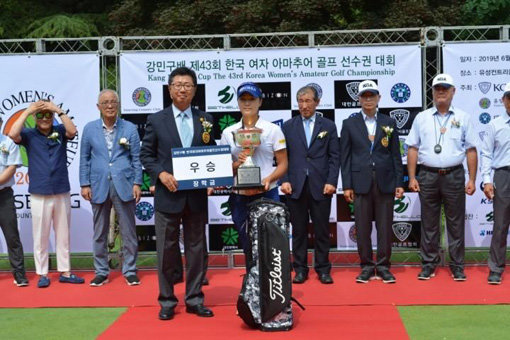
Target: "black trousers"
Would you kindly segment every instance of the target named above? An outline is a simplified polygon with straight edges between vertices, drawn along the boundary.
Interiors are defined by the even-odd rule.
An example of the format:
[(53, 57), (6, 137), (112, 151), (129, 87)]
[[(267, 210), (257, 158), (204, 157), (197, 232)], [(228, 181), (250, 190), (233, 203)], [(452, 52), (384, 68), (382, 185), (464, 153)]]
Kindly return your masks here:
[(501, 273), (504, 271), (506, 259), (507, 238), (510, 222), (510, 170), (496, 170), (494, 174), (494, 187), (495, 187), (493, 200), (494, 218), (493, 231), (490, 248), (490, 255), (488, 263), (491, 271)]
[[(392, 248), (391, 244), (393, 231), (392, 230), (394, 199), (394, 194), (382, 193), (378, 188), (375, 177), (375, 173), (373, 173), (371, 190), (366, 194), (355, 194), (354, 207), (355, 221), (357, 233), (357, 240), (358, 252), (360, 259), (360, 265), (362, 269), (370, 269), (385, 270), (390, 268), (391, 262), (391, 254)], [(377, 233), (377, 245), (376, 262), (374, 262), (373, 255), (371, 238), (372, 228), (372, 221), (375, 221)]]
[(308, 225), (310, 217), (313, 225), (315, 245), (315, 263), (314, 267), (316, 272), (320, 274), (330, 273), (331, 265), (329, 261), (329, 250), (330, 246), (329, 237), (329, 218), (331, 206), (331, 198), (317, 201), (311, 196), (308, 180), (306, 180), (301, 194), (298, 199), (287, 198), (287, 205), (289, 208), (292, 227), (292, 239), (293, 267), (296, 272), (308, 273), (307, 257)]
[(180, 225), (182, 220), (183, 227), (184, 245), (184, 250), (186, 262), (186, 280), (185, 303), (189, 306), (194, 306), (199, 304), (203, 304), (204, 298), (202, 290), (202, 282), (205, 275), (205, 271), (207, 259), (207, 253), (205, 235), (205, 227), (206, 213), (191, 213), (187, 204), (183, 212), (175, 214), (171, 214), (157, 211), (155, 217), (156, 242), (158, 262), (159, 302), (162, 307), (175, 308), (178, 301), (174, 293), (174, 289), (175, 272), (178, 267), (183, 265), (180, 260), (179, 237)]
[(10, 264), (14, 272), (18, 272), (25, 273), (24, 262), (24, 254), (22, 245), (20, 239), (18, 228), (12, 188), (8, 187), (0, 190), (0, 223), (6, 242)]
[(419, 175), (421, 214), (421, 248), (420, 252), (422, 259), (422, 267), (428, 267), (435, 268), (440, 260), (439, 254), (440, 232), (441, 204), (443, 203), (445, 208), (446, 226), (447, 230), (449, 254), (451, 259), (450, 268), (464, 268), (465, 240), (465, 173), (463, 168), (456, 169), (447, 174), (443, 175), (436, 172), (426, 170), (422, 168)]

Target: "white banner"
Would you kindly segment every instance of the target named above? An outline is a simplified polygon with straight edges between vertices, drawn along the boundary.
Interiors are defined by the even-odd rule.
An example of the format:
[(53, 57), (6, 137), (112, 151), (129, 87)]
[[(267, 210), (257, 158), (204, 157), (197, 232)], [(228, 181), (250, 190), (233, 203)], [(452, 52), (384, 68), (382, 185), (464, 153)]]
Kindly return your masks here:
[[(502, 102), (503, 88), (505, 84), (510, 81), (510, 43), (478, 43), (454, 44), (446, 45), (443, 50), (444, 71), (453, 77), (456, 87), (456, 92), (452, 104), (471, 114), (473, 123), (481, 144), (485, 135), (487, 124), (493, 119), (505, 113), (504, 106)], [(466, 211), (466, 247), (489, 247), (491, 238), (493, 222), (492, 202), (486, 199), (483, 193), (482, 182), (479, 172), (477, 178), (477, 190), (473, 196), (467, 196)]]
[[(0, 69), (2, 69), (2, 81), (0, 85), (0, 114), (3, 119), (2, 133), (6, 135), (12, 124), (17, 118), (31, 103), (40, 99), (49, 99), (66, 110), (78, 129), (78, 136), (72, 141), (68, 141), (68, 166), (71, 188), (71, 204), (72, 208), (71, 227), (71, 252), (90, 252), (92, 248), (92, 214), (90, 204), (81, 198), (78, 173), (79, 169), (79, 152), (81, 133), (85, 124), (90, 121), (99, 117), (96, 105), (99, 88), (99, 56), (94, 54), (76, 54), (74, 55), (41, 55), (19, 56), (0, 56)], [(15, 202), (21, 239), (25, 252), (29, 253), (33, 252), (33, 246), (30, 204), (30, 196), (28, 192), (28, 179), (26, 163), (26, 154), (24, 149), (22, 153), (25, 166), (19, 168), (15, 174), (15, 184), (13, 188), (15, 193)], [(5, 239), (0, 232), (0, 253), (7, 253)], [(55, 252), (53, 232), (50, 239), (50, 252)]]

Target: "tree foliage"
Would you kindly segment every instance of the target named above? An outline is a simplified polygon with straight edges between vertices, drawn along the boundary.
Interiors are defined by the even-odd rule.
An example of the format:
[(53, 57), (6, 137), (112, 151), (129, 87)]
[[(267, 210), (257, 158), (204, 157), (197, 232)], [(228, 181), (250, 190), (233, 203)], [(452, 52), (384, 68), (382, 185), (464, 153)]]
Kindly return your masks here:
[(28, 26), (26, 36), (30, 38), (43, 38), (56, 37), (60, 38), (67, 37), (87, 37), (99, 35), (99, 32), (94, 24), (87, 20), (78, 16), (54, 15), (52, 16), (39, 19)]

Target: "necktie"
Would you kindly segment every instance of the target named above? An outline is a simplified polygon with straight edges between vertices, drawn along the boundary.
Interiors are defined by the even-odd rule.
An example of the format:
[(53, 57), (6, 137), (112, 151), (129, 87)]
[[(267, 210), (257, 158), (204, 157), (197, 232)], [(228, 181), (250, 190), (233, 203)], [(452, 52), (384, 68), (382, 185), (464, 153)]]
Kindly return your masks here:
[(190, 147), (191, 145), (192, 139), (192, 135), (190, 127), (188, 123), (189, 118), (187, 114), (183, 112), (181, 112), (181, 124), (180, 128), (181, 140), (183, 147)]
[(308, 147), (310, 146), (311, 138), (311, 131), (310, 127), (311, 119), (305, 119), (305, 135)]

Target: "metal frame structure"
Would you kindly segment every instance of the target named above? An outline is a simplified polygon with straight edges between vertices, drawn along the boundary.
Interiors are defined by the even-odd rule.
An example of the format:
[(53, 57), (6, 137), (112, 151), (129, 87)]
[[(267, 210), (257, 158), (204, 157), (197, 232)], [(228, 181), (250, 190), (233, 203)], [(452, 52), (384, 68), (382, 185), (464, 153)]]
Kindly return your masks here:
[[(442, 70), (442, 47), (447, 43), (510, 42), (510, 25), (495, 25), (493, 26), (471, 26), (435, 27), (358, 30), (266, 33), (231, 34), (221, 35), (163, 36), (129, 36), (123, 37), (107, 36), (101, 37), (0, 40), (0, 55), (58, 54), (77, 53), (98, 53), (100, 57), (101, 88), (119, 89), (119, 57), (122, 53), (145, 52), (158, 52), (204, 50), (268, 49), (299, 48), (322, 48), (348, 46), (406, 45), (417, 45), (421, 47), (422, 55), (422, 70), (423, 108), (429, 107), (432, 102), (431, 79)], [(486, 261), (487, 250), (475, 250), (473, 254), (474, 262)], [(401, 254), (409, 254), (401, 261), (416, 263), (416, 251), (402, 251)], [(229, 264), (233, 264), (233, 258), (229, 258)], [(445, 256), (442, 256), (444, 264)]]

